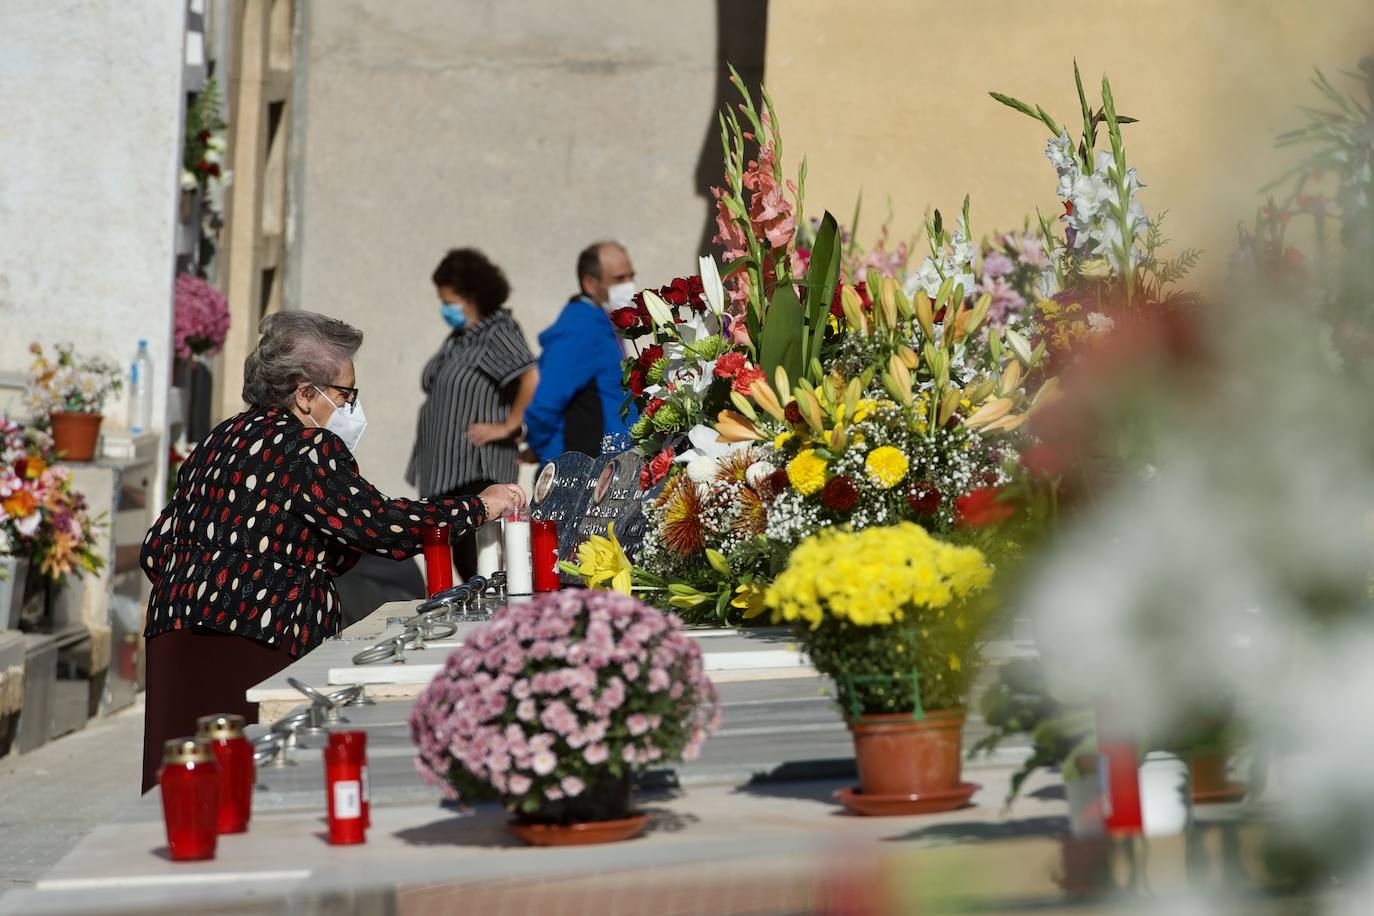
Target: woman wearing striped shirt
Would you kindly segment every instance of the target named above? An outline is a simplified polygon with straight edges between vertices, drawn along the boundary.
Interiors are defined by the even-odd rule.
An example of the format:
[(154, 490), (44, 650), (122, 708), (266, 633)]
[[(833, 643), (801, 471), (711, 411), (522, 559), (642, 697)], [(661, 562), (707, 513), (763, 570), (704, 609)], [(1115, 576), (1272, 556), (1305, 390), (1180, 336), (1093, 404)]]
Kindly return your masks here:
[[(440, 315), (452, 331), (423, 370), (421, 382), (426, 398), (419, 411), (416, 437), (406, 477), (424, 499), (474, 495), (492, 484), (514, 483), (517, 475), (517, 447), (525, 412), (537, 385), (535, 362), (520, 328), (504, 305), (510, 289), (502, 270), (475, 249), (458, 249), (447, 252), (432, 275), (439, 301)], [(475, 537), (469, 535), (456, 544), (455, 565), (464, 580), (476, 573)]]

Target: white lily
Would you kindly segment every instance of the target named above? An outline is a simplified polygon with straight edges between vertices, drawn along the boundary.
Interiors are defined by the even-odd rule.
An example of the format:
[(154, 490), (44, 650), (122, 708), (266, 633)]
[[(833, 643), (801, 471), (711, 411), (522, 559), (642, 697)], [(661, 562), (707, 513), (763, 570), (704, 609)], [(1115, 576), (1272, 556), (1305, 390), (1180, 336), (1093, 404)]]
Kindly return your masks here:
[(749, 442), (726, 443), (719, 441), (719, 433), (713, 428), (699, 423), (688, 432), (688, 437), (692, 447), (674, 459), (677, 463), (688, 463), (698, 458), (710, 458), (717, 461), (731, 453), (749, 447)]
[(701, 256), (699, 260), (700, 271), (705, 297), (712, 313), (718, 316), (723, 315), (725, 304), (725, 295), (717, 264), (712, 256)]
[(643, 299), (653, 321), (656, 326), (673, 326), (674, 320), (671, 309), (665, 301), (656, 293), (650, 290), (644, 290), (642, 293)]

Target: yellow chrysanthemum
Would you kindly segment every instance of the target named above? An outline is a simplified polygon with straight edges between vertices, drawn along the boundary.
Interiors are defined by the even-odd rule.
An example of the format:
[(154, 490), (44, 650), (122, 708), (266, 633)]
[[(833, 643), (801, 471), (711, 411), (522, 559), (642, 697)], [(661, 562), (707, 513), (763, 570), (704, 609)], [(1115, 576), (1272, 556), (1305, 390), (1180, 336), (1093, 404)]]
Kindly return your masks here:
[(794, 488), (803, 495), (812, 495), (822, 489), (826, 481), (827, 461), (816, 454), (815, 449), (805, 449), (787, 464), (788, 478)]
[(773, 446), (775, 450), (782, 450), (787, 443), (795, 437), (795, 432), (788, 430), (777, 435), (773, 441)]
[(884, 489), (891, 489), (905, 477), (909, 469), (908, 459), (900, 450), (892, 446), (881, 446), (869, 453), (865, 461), (865, 471), (868, 478), (875, 484)]
[[(802, 542), (790, 555), (787, 569), (769, 586), (765, 600), (777, 619), (819, 625), (826, 617), (846, 620), (857, 626), (882, 626), (901, 621), (909, 610), (923, 608), (939, 611), (980, 591), (989, 583), (992, 571), (978, 549), (951, 545), (933, 538), (919, 526), (906, 521), (898, 525), (850, 531), (828, 527)], [(957, 670), (958, 658), (951, 659), (951, 670)]]

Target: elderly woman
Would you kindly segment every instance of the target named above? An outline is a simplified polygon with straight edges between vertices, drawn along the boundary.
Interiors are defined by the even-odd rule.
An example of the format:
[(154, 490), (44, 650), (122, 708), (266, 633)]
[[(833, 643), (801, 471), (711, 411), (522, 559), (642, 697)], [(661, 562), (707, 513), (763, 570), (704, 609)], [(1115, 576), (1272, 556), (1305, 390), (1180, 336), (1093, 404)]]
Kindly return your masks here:
[(292, 311), (271, 314), (262, 322), (260, 343), (245, 361), (243, 396), (250, 408), (215, 427), (181, 468), (174, 496), (146, 536), (140, 561), (153, 586), (146, 625), (147, 665), (143, 790), (154, 786), (164, 741), (194, 732), (196, 717), (219, 712), (239, 713), (256, 722), (256, 706), (245, 701), (246, 689), (280, 670), (339, 629), (340, 609), (332, 578), (352, 568), (362, 551), (399, 559), (421, 551), (423, 529), (446, 524), (457, 537), (525, 500), (518, 486), (497, 484), (469, 497), (423, 501), (386, 498), (361, 476), (352, 453), (366, 425), (351, 360), (361, 345), (362, 333), (343, 322), (313, 313)]

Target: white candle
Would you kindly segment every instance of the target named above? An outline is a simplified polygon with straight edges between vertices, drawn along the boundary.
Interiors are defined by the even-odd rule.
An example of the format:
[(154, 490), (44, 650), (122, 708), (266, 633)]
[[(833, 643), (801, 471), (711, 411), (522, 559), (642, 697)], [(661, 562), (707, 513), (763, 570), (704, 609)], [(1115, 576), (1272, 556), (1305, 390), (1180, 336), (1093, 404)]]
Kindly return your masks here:
[(506, 578), (506, 590), (508, 596), (526, 596), (532, 594), (532, 561), (529, 513), (523, 509), (504, 517), (504, 555)]
[(502, 527), (500, 519), (486, 523), (478, 528), (476, 534), (476, 558), (477, 574), (487, 579), (502, 569)]

